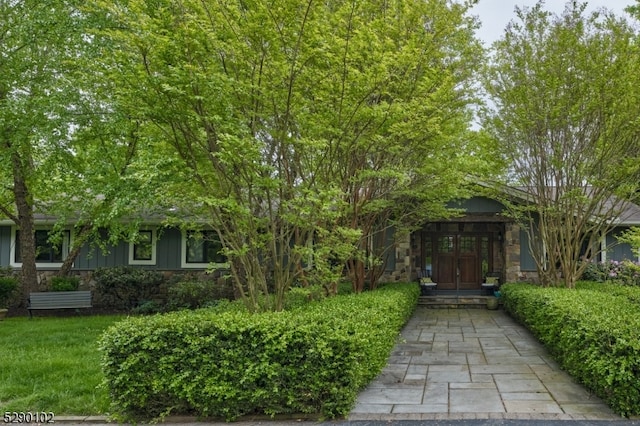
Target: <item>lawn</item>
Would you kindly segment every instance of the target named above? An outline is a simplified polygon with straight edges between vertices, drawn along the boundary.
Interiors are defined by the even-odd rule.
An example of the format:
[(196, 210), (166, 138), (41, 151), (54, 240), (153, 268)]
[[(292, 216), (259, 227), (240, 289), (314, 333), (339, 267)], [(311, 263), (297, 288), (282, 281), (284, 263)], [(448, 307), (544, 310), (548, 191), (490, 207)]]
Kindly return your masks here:
[(97, 346), (97, 339), (107, 327), (123, 317), (117, 316), (81, 316), (63, 318), (43, 317), (30, 319), (26, 318), (8, 318), (0, 322), (0, 411), (52, 412), (56, 415), (90, 415), (106, 414), (109, 405), (106, 389), (100, 386), (103, 378)]

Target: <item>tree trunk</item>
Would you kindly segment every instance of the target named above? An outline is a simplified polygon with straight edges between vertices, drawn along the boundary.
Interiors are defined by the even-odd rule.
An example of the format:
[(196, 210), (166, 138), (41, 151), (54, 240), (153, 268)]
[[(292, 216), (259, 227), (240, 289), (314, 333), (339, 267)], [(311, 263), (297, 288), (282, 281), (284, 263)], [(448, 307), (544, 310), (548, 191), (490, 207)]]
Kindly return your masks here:
[(353, 291), (356, 293), (360, 293), (364, 290), (366, 274), (364, 261), (357, 259), (352, 259), (348, 261), (349, 268), (349, 272), (351, 277)]
[(33, 197), (29, 190), (27, 183), (24, 162), (15, 151), (12, 155), (12, 162), (14, 183), (13, 190), (17, 212), (17, 225), (20, 230), (20, 249), (22, 268), (22, 284), (23, 294), (27, 299), (29, 292), (37, 290), (36, 249), (33, 210)]
[(57, 276), (65, 277), (69, 276), (72, 267), (74, 262), (91, 233), (93, 229), (92, 224), (84, 224), (81, 228), (79, 232), (75, 236), (74, 243), (71, 249), (58, 272)]

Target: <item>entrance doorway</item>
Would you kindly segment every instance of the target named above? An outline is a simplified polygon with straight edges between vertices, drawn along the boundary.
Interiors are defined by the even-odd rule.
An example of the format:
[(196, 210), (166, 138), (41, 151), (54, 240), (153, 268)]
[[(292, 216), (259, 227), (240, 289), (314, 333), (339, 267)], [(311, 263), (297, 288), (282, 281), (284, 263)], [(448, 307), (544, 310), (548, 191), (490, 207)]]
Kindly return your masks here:
[(482, 282), (487, 273), (492, 272), (495, 265), (494, 258), (494, 244), (498, 244), (499, 229), (495, 232), (486, 225), (481, 230), (479, 224), (454, 226), (450, 223), (432, 227), (432, 230), (424, 229), (421, 236), (422, 244), (422, 263), (421, 267), (437, 284), (438, 291), (480, 291)]

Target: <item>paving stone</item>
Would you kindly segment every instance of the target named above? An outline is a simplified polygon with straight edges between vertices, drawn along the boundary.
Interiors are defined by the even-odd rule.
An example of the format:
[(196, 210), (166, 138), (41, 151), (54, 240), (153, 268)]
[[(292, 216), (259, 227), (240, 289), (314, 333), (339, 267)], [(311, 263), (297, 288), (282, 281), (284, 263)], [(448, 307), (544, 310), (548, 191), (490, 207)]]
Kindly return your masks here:
[(506, 401), (526, 401), (530, 400), (535, 401), (553, 401), (552, 397), (549, 393), (545, 392), (502, 392), (501, 395), (502, 399)]
[(386, 368), (359, 396), (356, 405), (348, 420), (384, 421), (405, 420), (447, 420), (480, 419), (485, 421), (518, 420), (603, 420), (620, 419), (600, 399), (593, 396), (566, 374), (528, 331), (516, 323), (502, 311), (450, 309), (438, 310), (418, 308), (414, 316), (405, 327)]
[(569, 382), (568, 381), (560, 382), (551, 381), (546, 383), (546, 387), (554, 398), (559, 402), (582, 401), (588, 400), (593, 397), (585, 388), (575, 383)]
[(471, 380), (469, 370), (467, 365), (434, 365), (429, 367), (427, 378), (427, 382), (470, 382)]
[(423, 376), (425, 378), (428, 370), (428, 365), (424, 365), (410, 364), (407, 369), (407, 374), (418, 374)]
[(505, 412), (500, 395), (496, 390), (484, 389), (480, 391), (476, 389), (450, 389), (450, 412), (455, 413), (497, 412)]
[(499, 375), (493, 376), (500, 392), (506, 393), (515, 392), (548, 392), (544, 386), (538, 379), (516, 379), (512, 378), (508, 375)]
[(481, 353), (467, 353), (467, 363), (470, 365), (486, 365), (487, 363), (486, 359), (483, 352), (479, 352)]
[(552, 401), (513, 400), (503, 400), (504, 405), (508, 413), (563, 413), (562, 409), (560, 408), (558, 404)]
[(486, 382), (491, 383), (495, 383), (492, 375), (488, 374), (471, 374), (471, 381), (481, 383)]
[(417, 340), (417, 341), (422, 342), (433, 342), (434, 340), (434, 335), (435, 333), (428, 331), (430, 332), (426, 332), (424, 331), (422, 332), (421, 332), (419, 337)]
[(412, 357), (412, 363), (417, 364), (440, 365), (468, 365), (465, 354), (462, 353), (449, 355), (447, 352), (442, 353), (440, 352), (435, 352), (431, 353), (425, 354), (419, 357)]
[(434, 342), (440, 342), (444, 341), (449, 342), (461, 342), (463, 341), (463, 337), (462, 333), (435, 333), (435, 335), (433, 339)]
[(397, 404), (399, 405), (394, 405), (392, 413), (447, 413), (449, 409), (448, 404)]
[(532, 373), (531, 369), (528, 365), (514, 364), (495, 364), (491, 365), (471, 365), (469, 366), (471, 373), (476, 374), (527, 374)]
[(600, 402), (595, 403), (559, 403), (564, 412), (569, 414), (576, 415), (589, 416), (594, 415), (603, 416), (603, 418), (612, 419), (616, 418), (619, 419), (619, 416), (615, 415), (608, 406)]
[(350, 414), (361, 413), (365, 413), (369, 414), (376, 413), (391, 413), (392, 407), (393, 409), (393, 404), (387, 404), (365, 403), (359, 403), (352, 409)]
[(422, 386), (411, 389), (405, 388), (396, 389), (386, 388), (367, 388), (360, 394), (358, 403), (367, 404), (381, 404), (385, 405), (402, 404), (419, 404), (422, 402), (423, 390)]
[(495, 357), (489, 357), (488, 362), (490, 364), (513, 364), (519, 362), (525, 364), (530, 367), (534, 365), (546, 365), (546, 362), (539, 356), (517, 356)]

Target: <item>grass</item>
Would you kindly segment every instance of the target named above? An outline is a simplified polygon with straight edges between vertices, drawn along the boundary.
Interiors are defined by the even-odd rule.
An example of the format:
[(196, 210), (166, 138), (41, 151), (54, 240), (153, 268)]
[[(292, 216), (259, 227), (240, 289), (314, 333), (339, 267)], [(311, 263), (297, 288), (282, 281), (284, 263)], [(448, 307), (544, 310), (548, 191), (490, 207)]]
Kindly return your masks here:
[(109, 406), (107, 390), (100, 386), (103, 379), (97, 347), (97, 339), (107, 327), (119, 320), (122, 316), (82, 316), (61, 318), (43, 317), (30, 319), (26, 318), (8, 318), (0, 322), (0, 411), (9, 411), (52, 412), (56, 415), (97, 415), (106, 413)]

